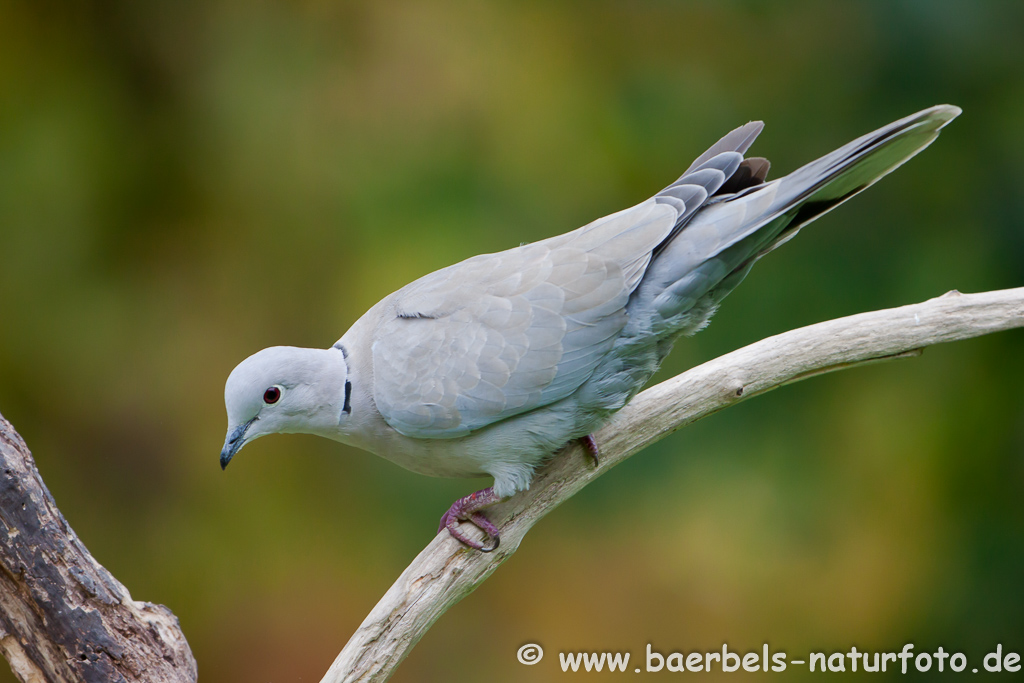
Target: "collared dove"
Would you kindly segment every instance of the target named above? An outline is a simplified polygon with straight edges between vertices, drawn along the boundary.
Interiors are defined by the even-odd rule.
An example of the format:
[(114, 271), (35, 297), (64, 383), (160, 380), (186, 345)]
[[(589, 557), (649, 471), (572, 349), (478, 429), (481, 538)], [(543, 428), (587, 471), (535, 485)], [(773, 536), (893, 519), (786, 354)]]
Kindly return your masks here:
[[(487, 552), (497, 547), (500, 531), (480, 510), (529, 486), (536, 467), (570, 442), (581, 441), (596, 459), (598, 446), (590, 435), (613, 413), (625, 406), (650, 378), (678, 338), (702, 330), (722, 299), (741, 282), (757, 259), (796, 235), (799, 229), (877, 181), (929, 145), (961, 109), (942, 104), (887, 125), (779, 179), (767, 181), (768, 160), (743, 156), (764, 125), (753, 121), (729, 133), (698, 158), (679, 179), (648, 200), (565, 234), (493, 254), (479, 255), (420, 278), (375, 304), (329, 349), (271, 347), (248, 357), (233, 370), (224, 387), (229, 429), (220, 457), (223, 468), (246, 443), (270, 433), (309, 433), (357, 446), (422, 474), (453, 477), (493, 476), (494, 485), (456, 501), (442, 518), (440, 528), (470, 546)], [(460, 521), (470, 521), (491, 537), (490, 546), (472, 539), (459, 528)]]

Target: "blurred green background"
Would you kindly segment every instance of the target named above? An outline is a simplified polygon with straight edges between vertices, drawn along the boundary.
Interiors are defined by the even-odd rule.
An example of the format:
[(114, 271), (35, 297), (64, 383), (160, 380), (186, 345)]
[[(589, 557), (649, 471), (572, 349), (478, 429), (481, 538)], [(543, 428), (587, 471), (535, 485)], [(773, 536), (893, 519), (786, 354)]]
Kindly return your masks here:
[[(669, 182), (722, 133), (753, 118), (768, 123), (753, 152), (771, 158), (775, 177), (881, 125), (934, 103), (958, 103), (965, 111), (924, 154), (763, 261), (702, 334), (677, 346), (662, 377), (771, 334), (829, 318), (925, 300), (953, 288), (971, 292), (1024, 285), (1024, 3), (932, 0), (859, 2), (394, 2), (0, 1), (0, 410), (26, 438), (62, 511), (91, 551), (140, 599), (166, 604), (179, 616), (205, 682), (318, 681), (353, 630), (432, 533), (448, 504), (486, 481), (428, 479), (339, 444), (304, 436), (274, 437), (249, 445), (226, 473), (217, 464), (224, 433), (223, 382), (237, 361), (270, 344), (328, 347), (370, 304), (422, 274), (467, 257), (560, 233), (642, 200)], [(394, 681), (559, 681), (558, 650), (657, 650), (759, 649), (763, 642), (787, 652), (915, 649), (964, 651), (975, 663), (997, 644), (1024, 653), (1024, 331), (929, 349), (921, 358), (821, 377), (736, 406), (671, 436), (598, 481), (538, 525), (509, 563), (434, 626), (401, 667)], [(526, 642), (541, 643), (549, 655), (534, 668), (516, 664), (515, 651)]]

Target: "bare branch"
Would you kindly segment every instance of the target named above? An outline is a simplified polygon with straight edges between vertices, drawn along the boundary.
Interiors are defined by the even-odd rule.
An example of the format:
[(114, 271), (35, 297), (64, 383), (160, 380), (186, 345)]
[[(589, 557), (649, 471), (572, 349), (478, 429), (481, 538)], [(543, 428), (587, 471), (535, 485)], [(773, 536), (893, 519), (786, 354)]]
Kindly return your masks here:
[(0, 415), (0, 649), (17, 677), (25, 683), (102, 682), (195, 683), (196, 664), (175, 616), (165, 606), (133, 601), (126, 588), (92, 557), (65, 520), (41, 478), (27, 446), (11, 425)]
[(453, 605), (471, 592), (516, 551), (524, 535), (538, 520), (596, 478), (641, 449), (685, 425), (748, 398), (815, 375), (879, 361), (918, 355), (924, 347), (1024, 326), (1024, 287), (1010, 290), (964, 295), (955, 291), (923, 303), (857, 315), (809, 326), (771, 337), (701, 365), (641, 393), (595, 435), (601, 448), (601, 465), (596, 469), (576, 445), (539, 471), (530, 489), (492, 507), (487, 513), (502, 528), (501, 547), (491, 555), (469, 550), (443, 532), (434, 538), (390, 588), (342, 650), (321, 683), (385, 681), (434, 622)]

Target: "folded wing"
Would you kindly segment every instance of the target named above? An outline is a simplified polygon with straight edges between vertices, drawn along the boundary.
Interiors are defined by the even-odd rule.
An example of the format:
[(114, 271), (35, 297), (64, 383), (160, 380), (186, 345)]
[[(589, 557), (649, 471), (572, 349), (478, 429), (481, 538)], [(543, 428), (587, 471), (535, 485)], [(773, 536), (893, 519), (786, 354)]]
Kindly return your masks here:
[(376, 329), (373, 342), (374, 398), (386, 422), (403, 435), (421, 438), (455, 438), (507, 418), (553, 403), (573, 393), (588, 379), (612, 347), (627, 322), (626, 304), (642, 279), (657, 248), (681, 230), (699, 208), (742, 168), (740, 175), (748, 177), (761, 166), (743, 165), (743, 153), (763, 126), (753, 122), (730, 133), (695, 162), (681, 178), (654, 197), (638, 205), (596, 221), (573, 232), (496, 254), (477, 256), (419, 279), (395, 294)]

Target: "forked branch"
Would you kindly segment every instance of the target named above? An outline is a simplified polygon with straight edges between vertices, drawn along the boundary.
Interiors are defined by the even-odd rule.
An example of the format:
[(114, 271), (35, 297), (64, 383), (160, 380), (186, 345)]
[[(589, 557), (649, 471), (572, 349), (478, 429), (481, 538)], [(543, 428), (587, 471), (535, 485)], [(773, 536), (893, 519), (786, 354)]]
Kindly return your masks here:
[(963, 295), (955, 291), (923, 303), (846, 317), (794, 330), (758, 342), (708, 362), (642, 392), (595, 435), (602, 451), (598, 469), (575, 447), (540, 470), (529, 489), (489, 509), (487, 514), (502, 530), (500, 549), (490, 554), (469, 550), (444, 533), (437, 535), (411, 563), (366, 618), (333, 663), (321, 683), (385, 681), (434, 622), (457, 602), (470, 593), (515, 552), (527, 531), (545, 515), (603, 473), (645, 447), (684, 426), (721, 409), (776, 388), (815, 375), (865, 364), (919, 354), (924, 347), (1024, 326), (1024, 288)]

